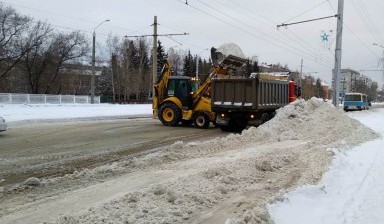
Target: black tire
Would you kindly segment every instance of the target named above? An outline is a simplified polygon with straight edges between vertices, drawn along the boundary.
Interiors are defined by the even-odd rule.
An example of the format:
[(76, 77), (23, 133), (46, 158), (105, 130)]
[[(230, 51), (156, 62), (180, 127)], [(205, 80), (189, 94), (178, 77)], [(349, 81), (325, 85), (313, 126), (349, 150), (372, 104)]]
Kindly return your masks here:
[(268, 117), (270, 117), (268, 113), (263, 113), (261, 117), (261, 123), (263, 124), (269, 120), (271, 119)]
[(160, 112), (158, 115), (161, 122), (166, 126), (175, 126), (182, 120), (181, 111), (175, 104), (171, 103), (164, 103), (160, 108)]
[(209, 127), (210, 121), (208, 115), (203, 112), (199, 112), (194, 115), (194, 123), (197, 128), (200, 128), (205, 129)]
[(275, 114), (276, 116), (276, 111), (272, 111), (274, 112), (270, 112), (269, 115), (270, 119), (274, 118)]

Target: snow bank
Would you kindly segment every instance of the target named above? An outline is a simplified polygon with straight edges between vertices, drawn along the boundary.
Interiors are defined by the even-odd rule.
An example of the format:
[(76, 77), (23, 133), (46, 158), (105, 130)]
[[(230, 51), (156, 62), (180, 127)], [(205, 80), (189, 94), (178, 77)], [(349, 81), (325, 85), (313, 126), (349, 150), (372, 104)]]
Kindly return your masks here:
[[(284, 190), (291, 189), (300, 185), (317, 183), (327, 169), (334, 154), (332, 150), (337, 149), (343, 149), (378, 137), (376, 133), (359, 122), (347, 116), (344, 112), (321, 100), (314, 98), (308, 101), (299, 100), (278, 110), (276, 115), (273, 119), (259, 127), (246, 130), (241, 134), (231, 134), (225, 138), (219, 138), (203, 142), (198, 142), (187, 144), (178, 141), (162, 152), (155, 153), (139, 158), (132, 158), (122, 162), (113, 164), (114, 169), (121, 171), (121, 167), (132, 172), (138, 170), (155, 173), (159, 172), (172, 174), (172, 178), (165, 179), (133, 192), (129, 192), (124, 196), (75, 215), (64, 215), (55, 223), (102, 223), (106, 221), (113, 223), (186, 223), (202, 221), (208, 223), (204, 214), (209, 213), (214, 207), (216, 212), (226, 206), (219, 207), (228, 200), (236, 200), (228, 204), (231, 209), (240, 209), (235, 213), (231, 210), (223, 212), (229, 217), (213, 217), (213, 220), (224, 219), (225, 224), (238, 223), (271, 223), (270, 218), (265, 205), (279, 199)], [(93, 175), (98, 173), (93, 171), (86, 171)]]
[(64, 119), (83, 118), (102, 117), (125, 116), (133, 115), (138, 116), (143, 115), (150, 116), (152, 113), (152, 108), (151, 104), (128, 104), (124, 105), (116, 104), (49, 104), (0, 104), (0, 115), (3, 116), (8, 123), (19, 121), (44, 120), (51, 119)]
[[(350, 224), (365, 223), (384, 223), (384, 217), (382, 213), (383, 200), (382, 200), (384, 181), (383, 177), (384, 165), (382, 162), (384, 159), (383, 147), (384, 143), (384, 139), (382, 138), (376, 140), (367, 142), (347, 151), (341, 151), (337, 152), (330, 169), (318, 185), (306, 185), (284, 195), (284, 199), (281, 203), (273, 204), (268, 207), (276, 224), (295, 223), (319, 223)], [(378, 110), (350, 113), (348, 115), (362, 121), (366, 125), (384, 134), (384, 128), (383, 109)]]

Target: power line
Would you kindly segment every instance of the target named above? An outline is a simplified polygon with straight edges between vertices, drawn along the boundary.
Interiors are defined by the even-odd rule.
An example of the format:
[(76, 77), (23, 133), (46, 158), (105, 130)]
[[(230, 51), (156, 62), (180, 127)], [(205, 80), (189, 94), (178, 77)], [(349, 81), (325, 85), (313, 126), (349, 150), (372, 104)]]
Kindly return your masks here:
[[(252, 21), (255, 20), (259, 22), (267, 28), (274, 32), (276, 31), (276, 27), (277, 23), (271, 19), (259, 15), (259, 12), (255, 12), (249, 9), (249, 7), (245, 7), (242, 5), (235, 3), (234, 2), (234, 6), (230, 6), (226, 5), (228, 7), (233, 11), (238, 7), (244, 10), (239, 10), (240, 15), (250, 18)], [(300, 36), (293, 32), (287, 29), (290, 34), (285, 33), (280, 29), (278, 29), (278, 34), (283, 35), (281, 36), (287, 38), (292, 41), (293, 44), (295, 44), (299, 45), (313, 54), (317, 55), (318, 53), (318, 49), (317, 49), (310, 44), (309, 45), (308, 41), (300, 37)], [(259, 19), (253, 16), (257, 16), (262, 18), (263, 19), (268, 21), (268, 23)], [(219, 4), (223, 6), (224, 5), (222, 1), (219, 1)], [(228, 1), (232, 3), (232, 1), (230, 0), (226, 0)], [(331, 60), (331, 57), (327, 59)], [(315, 53), (312, 52), (314, 51)]]
[[(288, 47), (290, 47), (296, 50), (296, 51), (290, 49), (286, 47), (286, 43), (281, 43), (281, 45), (277, 44), (274, 42), (260, 36), (254, 33), (240, 27), (220, 18), (205, 11), (190, 4), (187, 4), (188, 6), (193, 8), (198, 11), (216, 19), (228, 25), (238, 29), (251, 35), (255, 37), (271, 44), (278, 47), (286, 50), (294, 54), (296, 54), (309, 60), (314, 61), (316, 60), (310, 57), (314, 57), (312, 55), (306, 56), (304, 56), (308, 54), (307, 53), (302, 51), (301, 50), (291, 46)], [(247, 24), (243, 24), (245, 23), (241, 21), (228, 14), (221, 11), (209, 5), (198, 0), (195, 0), (206, 6), (226, 16), (247, 26), (250, 26)], [(261, 33), (269, 38), (273, 39), (278, 42), (282, 42), (274, 38), (271, 38), (271, 36), (257, 30), (257, 31)], [(181, 0), (176, 0), (178, 1), (184, 4), (185, 4), (185, 2)], [(328, 67), (330, 68), (328, 64), (323, 63), (323, 65)], [(296, 52), (301, 52), (301, 54)]]
[(301, 13), (298, 15), (290, 19), (283, 23), (286, 23), (293, 20), (294, 19), (295, 19), (302, 16), (303, 15), (310, 11), (311, 11), (316, 8), (326, 3), (328, 0), (322, 2), (321, 3), (314, 6), (307, 10), (302, 13)]
[(363, 1), (356, 0), (356, 3), (361, 7), (357, 7), (361, 9), (362, 13), (362, 14), (366, 19), (367, 22), (366, 25), (371, 28), (368, 29), (372, 29), (372, 35), (375, 39), (374, 35), (376, 34), (377, 36), (376, 35), (377, 40), (383, 41), (383, 39), (375, 24), (374, 20), (372, 19), (371, 15), (368, 11), (367, 7), (366, 6)]
[[(361, 42), (364, 47), (368, 49), (368, 51), (376, 57), (379, 57), (366, 43), (360, 39), (356, 33), (354, 33), (352, 29), (348, 26), (346, 22), (344, 22), (344, 26), (348, 29), (348, 31), (352, 33), (356, 38), (357, 39)], [(335, 10), (329, 0), (326, 1), (328, 2), (331, 9), (331, 10), (335, 11)]]
[[(195, 0), (209, 7), (214, 10), (219, 12), (230, 18), (234, 19), (234, 20), (243, 24), (246, 26), (247, 26), (269, 38), (271, 38), (278, 42), (283, 46), (286, 46), (287, 44), (286, 42), (279, 40), (274, 37), (271, 37), (271, 35), (269, 35), (253, 27), (248, 24), (244, 23), (243, 21), (238, 19), (219, 10), (214, 7), (207, 5), (209, 4), (203, 3), (199, 0)], [(306, 48), (302, 43), (295, 40), (291, 37), (281, 32), (284, 36), (288, 37), (290, 40), (303, 47)], [(290, 47), (301, 53), (309, 55), (308, 53), (301, 50), (292, 45), (288, 45), (288, 47)], [(242, 13), (242, 15), (249, 17), (246, 13)], [(297, 34), (292, 34), (297, 37), (296, 38), (300, 39)], [(268, 26), (266, 27), (271, 28), (269, 24), (266, 25)], [(233, 10), (233, 7), (231, 7), (231, 10)], [(251, 13), (256, 15), (258, 15), (255, 13)], [(274, 31), (277, 29), (273, 28)], [(275, 24), (276, 24), (274, 21), (272, 22)], [(306, 44), (309, 46), (310, 46), (308, 43)], [(247, 11), (251, 12), (250, 10)], [(262, 23), (266, 23), (264, 22), (262, 22)], [(317, 59), (312, 60), (313, 61)], [(238, 5), (237, 3), (236, 6)], [(260, 21), (261, 22), (259, 19), (258, 21)]]

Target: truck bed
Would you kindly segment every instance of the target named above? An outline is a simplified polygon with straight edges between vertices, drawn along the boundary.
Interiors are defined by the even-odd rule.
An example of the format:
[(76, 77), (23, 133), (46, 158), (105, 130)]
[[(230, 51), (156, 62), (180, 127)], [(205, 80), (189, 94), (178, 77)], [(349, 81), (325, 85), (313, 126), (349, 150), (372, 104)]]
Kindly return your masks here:
[(258, 74), (255, 78), (216, 78), (212, 80), (212, 94), (211, 98), (212, 106), (212, 110), (215, 112), (229, 111), (233, 112), (237, 111), (242, 112), (257, 112), (261, 110), (273, 110), (284, 106), (289, 103), (288, 86), (288, 82), (286, 78), (282, 79), (277, 77), (273, 77), (269, 75)]

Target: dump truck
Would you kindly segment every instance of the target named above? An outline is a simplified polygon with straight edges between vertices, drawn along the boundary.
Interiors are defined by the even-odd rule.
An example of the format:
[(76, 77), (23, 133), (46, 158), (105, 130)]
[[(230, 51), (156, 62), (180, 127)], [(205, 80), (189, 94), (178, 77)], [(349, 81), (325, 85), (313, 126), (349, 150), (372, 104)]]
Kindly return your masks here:
[(253, 126), (257, 126), (271, 119), (275, 114), (276, 109), (282, 107), (295, 100), (297, 96), (297, 89), (293, 81), (288, 81), (288, 77), (281, 77), (268, 74), (255, 74), (254, 77), (248, 78), (218, 78), (212, 79), (212, 93), (211, 97), (212, 103), (212, 111), (216, 113), (216, 125), (220, 127), (223, 131), (240, 131), (244, 129), (249, 125)]
[[(295, 100), (300, 94), (300, 89), (296, 87), (295, 82), (288, 80), (288, 75), (277, 75), (265, 73), (253, 73), (248, 77), (242, 76), (238, 77), (234, 76), (218, 76), (211, 79), (211, 111), (216, 113), (216, 125), (220, 127), (223, 131), (232, 131), (239, 132), (244, 129), (249, 125), (257, 126), (271, 119), (275, 114), (276, 109), (282, 107)], [(213, 64), (219, 67), (230, 56), (224, 55), (232, 52), (228, 51), (218, 51), (213, 49), (211, 53)], [(230, 49), (238, 50), (233, 45)], [(239, 67), (241, 63), (237, 63), (235, 67)], [(243, 61), (238, 58), (237, 62)]]
[(248, 125), (256, 125), (264, 122), (273, 117), (276, 109), (284, 106), (295, 99), (295, 86), (293, 82), (289, 83), (287, 77), (281, 77), (264, 74), (256, 74), (250, 77), (242, 77), (237, 75), (236, 71), (243, 67), (247, 61), (238, 46), (234, 44), (227, 44), (217, 48), (211, 48), (212, 71), (203, 82), (199, 84), (197, 89), (192, 88), (198, 80), (193, 77), (173, 75), (170, 64), (166, 62), (154, 86), (155, 92), (153, 100), (153, 118), (158, 119), (166, 126), (177, 126), (180, 122), (186, 125), (194, 125), (199, 128), (207, 128), (211, 122), (225, 131), (241, 131)]

